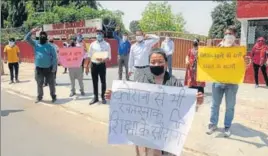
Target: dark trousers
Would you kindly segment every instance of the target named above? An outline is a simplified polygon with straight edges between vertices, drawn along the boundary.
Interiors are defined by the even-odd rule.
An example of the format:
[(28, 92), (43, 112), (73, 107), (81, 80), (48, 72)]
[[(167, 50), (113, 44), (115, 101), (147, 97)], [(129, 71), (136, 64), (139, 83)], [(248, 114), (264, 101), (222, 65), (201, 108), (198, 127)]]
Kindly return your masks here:
[[(48, 83), (48, 82), (46, 78), (44, 78), (44, 83), (47, 87)], [(55, 82), (56, 84), (56, 79), (57, 71), (57, 67), (56, 70), (54, 74)]]
[(10, 72), (10, 80), (13, 81), (14, 79), (14, 70), (15, 72), (15, 79), (18, 80), (18, 75), (19, 67), (19, 63), (17, 62), (15, 63), (8, 63), (8, 65)]
[(43, 97), (43, 88), (44, 80), (45, 78), (49, 86), (50, 92), (50, 96), (51, 94), (52, 99), (56, 98), (55, 89), (55, 73), (52, 72), (52, 68), (44, 68), (36, 67), (35, 72), (35, 79), (37, 83), (37, 88), (38, 94), (37, 92), (38, 96), (36, 96), (40, 99), (44, 98)]
[(259, 68), (261, 68), (262, 73), (266, 84), (268, 87), (268, 78), (266, 70), (266, 65), (261, 66), (257, 64), (253, 63), (254, 70), (255, 84), (258, 85), (259, 85), (258, 76), (259, 72)]
[(193, 86), (188, 88), (197, 89), (198, 91), (199, 92), (200, 92), (204, 94), (204, 87), (197, 86)]
[(106, 67), (105, 63), (95, 64), (97, 63), (92, 63), (91, 66), (91, 73), (93, 85), (94, 93), (94, 98), (98, 99), (98, 75), (100, 78), (102, 91), (101, 95), (102, 99), (104, 99), (104, 95), (106, 90)]

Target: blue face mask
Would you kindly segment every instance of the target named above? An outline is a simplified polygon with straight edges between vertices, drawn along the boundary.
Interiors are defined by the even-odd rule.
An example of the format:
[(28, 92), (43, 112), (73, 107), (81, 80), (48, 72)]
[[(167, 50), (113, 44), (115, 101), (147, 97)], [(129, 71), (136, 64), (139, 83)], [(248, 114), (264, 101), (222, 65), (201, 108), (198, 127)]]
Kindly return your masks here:
[(103, 40), (103, 36), (101, 34), (97, 34), (96, 37), (96, 38), (98, 41), (102, 41)]

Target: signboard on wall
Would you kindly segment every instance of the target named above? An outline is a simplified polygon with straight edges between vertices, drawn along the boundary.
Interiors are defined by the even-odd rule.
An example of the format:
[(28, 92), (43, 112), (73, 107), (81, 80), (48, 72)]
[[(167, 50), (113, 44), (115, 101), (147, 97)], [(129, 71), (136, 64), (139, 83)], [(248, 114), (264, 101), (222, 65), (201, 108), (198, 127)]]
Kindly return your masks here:
[(237, 1), (237, 18), (239, 19), (248, 18), (252, 19), (257, 18), (259, 19), (264, 18), (268, 18), (268, 1), (266, 0), (261, 0), (257, 1)]
[[(82, 34), (84, 38), (85, 37), (91, 38), (96, 36), (96, 30), (98, 29), (102, 29), (102, 20), (100, 19), (94, 19), (90, 20), (84, 20), (73, 22), (60, 23), (52, 24), (47, 24), (43, 25), (43, 31), (46, 31), (49, 37), (58, 38), (68, 38), (73, 35), (78, 34)], [(35, 34), (38, 37), (41, 30)]]

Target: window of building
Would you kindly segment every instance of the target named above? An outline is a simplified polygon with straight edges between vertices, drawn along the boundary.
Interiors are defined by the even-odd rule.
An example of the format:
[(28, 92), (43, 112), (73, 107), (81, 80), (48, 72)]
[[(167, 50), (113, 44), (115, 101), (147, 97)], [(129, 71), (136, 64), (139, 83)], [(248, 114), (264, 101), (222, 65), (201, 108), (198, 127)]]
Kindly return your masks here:
[(268, 19), (264, 20), (249, 20), (248, 23), (248, 27), (247, 42), (248, 46), (247, 44), (248, 51), (252, 51), (251, 50), (256, 42), (257, 38), (262, 37), (264, 37), (266, 40), (267, 45), (268, 43)]

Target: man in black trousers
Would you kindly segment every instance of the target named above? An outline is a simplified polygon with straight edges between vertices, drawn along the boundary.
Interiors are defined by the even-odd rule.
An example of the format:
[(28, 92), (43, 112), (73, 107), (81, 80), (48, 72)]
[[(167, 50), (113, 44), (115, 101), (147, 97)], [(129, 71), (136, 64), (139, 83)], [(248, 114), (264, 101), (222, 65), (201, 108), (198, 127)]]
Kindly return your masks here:
[[(90, 105), (91, 105), (99, 101), (98, 96), (98, 77), (100, 77), (100, 79), (102, 87), (101, 86), (102, 90), (101, 95), (103, 105), (104, 104), (106, 104), (106, 100), (104, 96), (106, 89), (106, 65), (105, 63), (106, 61), (111, 59), (111, 51), (110, 44), (104, 40), (104, 34), (102, 30), (97, 30), (96, 41), (92, 42), (89, 49), (88, 55), (88, 59), (85, 60), (86, 75), (89, 71), (89, 65), (91, 61), (91, 73), (94, 91), (94, 97), (90, 103)], [(99, 57), (103, 52), (104, 56), (105, 57)], [(96, 53), (98, 57), (95, 57), (96, 55)]]

